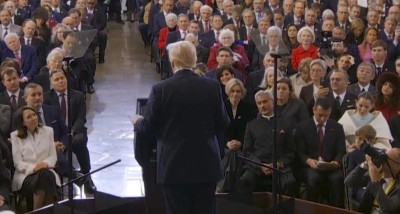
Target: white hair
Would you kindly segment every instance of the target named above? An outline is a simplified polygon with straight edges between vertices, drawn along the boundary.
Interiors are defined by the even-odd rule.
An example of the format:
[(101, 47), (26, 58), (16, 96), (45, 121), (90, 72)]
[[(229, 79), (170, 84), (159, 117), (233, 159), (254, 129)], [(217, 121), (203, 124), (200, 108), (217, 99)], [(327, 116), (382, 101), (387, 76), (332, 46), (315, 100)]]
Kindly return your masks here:
[(168, 13), (170, 14), (166, 15), (165, 19), (168, 23), (169, 20), (173, 20), (173, 21), (177, 22), (178, 17), (177, 16), (177, 15), (173, 13)]
[(267, 32), (267, 36), (272, 33), (277, 32), (279, 33), (279, 37), (283, 36), (282, 35), (282, 32), (280, 28), (276, 26), (272, 26), (268, 28)]
[(315, 36), (314, 32), (310, 27), (306, 26), (303, 27), (298, 31), (297, 36), (297, 40), (300, 44), (301, 42), (301, 35), (306, 31), (307, 31), (311, 34), (312, 38), (312, 43), (316, 42), (315, 41)]
[[(267, 88), (268, 84), (267, 86), (268, 82), (267, 77), (269, 73), (273, 73), (274, 71), (274, 67), (270, 67), (266, 68), (264, 73), (264, 77), (262, 81), (259, 86), (261, 88)], [(283, 76), (282, 72), (278, 69), (277, 70), (277, 78), (283, 77)]]
[(322, 18), (323, 20), (328, 19), (334, 19), (335, 16), (333, 11), (329, 9), (325, 9), (322, 13)]
[(271, 90), (261, 90), (257, 92), (254, 96), (255, 101), (257, 102), (257, 98), (264, 95), (268, 96), (269, 99), (273, 101), (274, 99), (274, 97)]
[(228, 29), (223, 29), (220, 31), (219, 38), (218, 36), (219, 41), (222, 41), (223, 36), (227, 35), (230, 36), (234, 41), (235, 39), (234, 32), (232, 30)]
[(206, 10), (207, 10), (211, 12), (214, 10), (209, 6), (207, 5), (203, 5), (202, 7), (201, 5), (200, 12), (200, 13)]

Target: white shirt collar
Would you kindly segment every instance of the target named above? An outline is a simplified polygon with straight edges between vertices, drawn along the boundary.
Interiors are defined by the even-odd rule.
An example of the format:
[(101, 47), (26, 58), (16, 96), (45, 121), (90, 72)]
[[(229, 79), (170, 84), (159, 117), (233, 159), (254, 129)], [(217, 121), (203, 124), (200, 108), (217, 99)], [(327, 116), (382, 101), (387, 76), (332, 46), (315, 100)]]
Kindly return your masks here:
[(337, 94), (333, 91), (332, 92), (335, 100), (338, 95), (340, 98), (341, 104), (344, 100), (344, 96), (345, 98), (346, 90), (344, 93), (337, 95), (339, 94)]
[[(316, 116), (313, 116), (313, 119), (316, 126), (319, 126), (317, 125), (321, 123), (317, 122), (316, 118), (314, 117)], [(327, 127), (326, 126), (327, 121), (326, 120), (323, 124), (323, 128)]]
[(365, 91), (369, 91), (368, 90), (370, 86), (370, 84), (367, 85), (363, 87), (364, 86), (362, 86), (358, 83), (357, 83), (360, 89), (360, 91), (363, 89), (365, 89)]
[(6, 90), (10, 98), (11, 98), (12, 95), (15, 95), (18, 100), (18, 94), (19, 96), (20, 89), (18, 89), (15, 93), (9, 92), (11, 91)]

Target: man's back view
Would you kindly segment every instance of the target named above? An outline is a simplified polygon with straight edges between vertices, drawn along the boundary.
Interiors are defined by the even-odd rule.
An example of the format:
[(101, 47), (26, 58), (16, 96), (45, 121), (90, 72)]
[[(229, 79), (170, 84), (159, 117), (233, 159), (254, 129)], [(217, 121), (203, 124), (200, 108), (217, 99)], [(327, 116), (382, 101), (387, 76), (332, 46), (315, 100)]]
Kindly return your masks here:
[(157, 182), (162, 184), (167, 209), (167, 213), (215, 213), (215, 199), (214, 195), (216, 182), (222, 178), (220, 148), (217, 137), (227, 127), (229, 120), (223, 103), (219, 84), (214, 80), (197, 76), (191, 69), (196, 65), (196, 49), (191, 43), (184, 41), (172, 44), (167, 47), (171, 64), (174, 74), (171, 78), (153, 86), (146, 108), (144, 119), (136, 117), (135, 122), (135, 131), (156, 133), (157, 141)]

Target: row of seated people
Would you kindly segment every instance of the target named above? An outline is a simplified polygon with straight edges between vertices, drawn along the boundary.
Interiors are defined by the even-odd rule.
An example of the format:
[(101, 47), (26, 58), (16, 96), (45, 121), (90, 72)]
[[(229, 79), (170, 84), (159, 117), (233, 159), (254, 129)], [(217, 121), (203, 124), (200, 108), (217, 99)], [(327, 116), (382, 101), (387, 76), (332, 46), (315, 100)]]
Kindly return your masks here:
[[(333, 162), (337, 169), (332, 176), (328, 173), (318, 176), (310, 173), (308, 169), (295, 172), (297, 180), (307, 184), (307, 200), (319, 201), (320, 190), (333, 185), (335, 190), (343, 190), (343, 172), (339, 167), (342, 163), (342, 157), (347, 152), (350, 160), (347, 167), (348, 173), (365, 160), (362, 152), (355, 147), (355, 132), (363, 126), (370, 125), (376, 130), (379, 141), (374, 145), (378, 148), (387, 149), (398, 145), (400, 133), (399, 128), (400, 116), (398, 115), (399, 99), (400, 89), (396, 86), (400, 83), (398, 75), (394, 72), (384, 72), (379, 78), (375, 87), (371, 82), (374, 78), (376, 69), (374, 65), (368, 62), (363, 62), (358, 66), (357, 75), (359, 82), (348, 86), (349, 76), (344, 70), (335, 70), (327, 75), (327, 64), (322, 60), (305, 59), (300, 63), (301, 73), (288, 78), (278, 71), (277, 94), (278, 127), (287, 123), (291, 128), (287, 130), (279, 131), (278, 140), (286, 133), (291, 133), (291, 129), (296, 128), (295, 146), (291, 140), (288, 141), (289, 157), (282, 157), (282, 166), (290, 166), (296, 169), (306, 166), (313, 169), (319, 161)], [(269, 108), (273, 107), (273, 103), (270, 99), (269, 105), (258, 102), (257, 91), (255, 103), (250, 102), (254, 95), (247, 96), (251, 86), (245, 86), (241, 80), (233, 77), (237, 75), (230, 66), (221, 66), (216, 71), (215, 75), (226, 94), (224, 98), (228, 114), (231, 119), (231, 124), (227, 134), (226, 146), (229, 150), (240, 151), (254, 160), (271, 164), (272, 156), (272, 122), (266, 119), (272, 115), (261, 117), (260, 115)], [(338, 125), (334, 128), (329, 128), (331, 136), (322, 139), (324, 148), (329, 148), (329, 153), (321, 155), (317, 123), (313, 126), (305, 122), (311, 123), (317, 118), (315, 104), (319, 97), (326, 97), (330, 104), (329, 114), (321, 115), (324, 119)], [(265, 181), (261, 175), (264, 170), (269, 177), (272, 172), (264, 168), (256, 168), (244, 165), (244, 175), (242, 171), (238, 170), (243, 179), (247, 179), (246, 187), (252, 190), (266, 190)], [(264, 86), (254, 90), (272, 89), (274, 72), (273, 65), (273, 59), (268, 53), (265, 58), (265, 74), (262, 81)], [(328, 202), (332, 205), (343, 207), (343, 191), (338, 191)], [(297, 189), (294, 177), (288, 177), (290, 188), (284, 187), (288, 194), (296, 195)], [(220, 48), (219, 53), (229, 60), (233, 56), (229, 48)], [(256, 114), (254, 103), (258, 107), (259, 113), (257, 117), (258, 122), (252, 121)], [(327, 86), (321, 84), (321, 78), (327, 76)], [(307, 80), (304, 85), (299, 85), (298, 77)], [(296, 156), (298, 161), (293, 161), (296, 150), (303, 153)], [(299, 94), (295, 94), (294, 85), (301, 88)], [(303, 137), (298, 130), (303, 123)], [(266, 131), (265, 127), (271, 127), (270, 133)], [(315, 132), (310, 132), (310, 127), (315, 127)], [(336, 148), (342, 148), (336, 156)], [(302, 163), (301, 166), (291, 165), (294, 163)], [(244, 188), (241, 183), (239, 179), (239, 188)], [(303, 97), (312, 96), (308, 100)], [(322, 176), (327, 176), (333, 179), (328, 179)], [(273, 114), (273, 109), (268, 112)], [(270, 87), (265, 86), (270, 83)], [(337, 133), (338, 129), (342, 130)], [(281, 139), (285, 142), (285, 138)]]
[[(77, 175), (88, 173), (91, 169), (89, 152), (87, 146), (88, 138), (85, 125), (86, 121), (86, 101), (83, 93), (73, 89), (67, 92), (67, 76), (61, 68), (60, 60), (64, 57), (61, 49), (57, 48), (48, 55), (49, 69), (53, 70), (42, 76), (41, 80), (47, 88), (32, 82), (26, 85), (24, 89), (20, 89), (20, 63), (14, 59), (6, 59), (1, 66), (1, 80), (6, 89), (0, 94), (1, 144), (1, 150), (6, 164), (12, 175), (11, 191), (34, 199), (28, 202), (28, 210), (35, 209), (54, 202), (56, 186), (60, 186), (59, 176), (66, 176), (69, 167), (67, 162), (66, 153), (68, 149), (72, 150), (76, 156), (81, 170)], [(79, 184), (84, 185), (84, 189), (87, 194), (93, 194), (96, 188), (92, 180), (90, 176)], [(26, 118), (25, 113), (32, 110), (34, 115)], [(57, 174), (54, 178), (49, 172), (56, 168)], [(70, 99), (71, 111), (67, 105), (67, 99)], [(71, 148), (68, 139), (70, 135), (72, 137)], [(71, 126), (71, 133), (67, 129), (69, 122)], [(30, 132), (26, 130), (36, 126)], [(72, 76), (69, 81), (73, 81)]]
[[(46, 58), (49, 52), (56, 47), (61, 47), (65, 46), (65, 36), (64, 32), (74, 31), (77, 35), (75, 40), (83, 41), (86, 37), (93, 40), (87, 48), (87, 50), (84, 54), (84, 58), (88, 63), (78, 63), (77, 73), (85, 74), (80, 77), (85, 85), (81, 86), (80, 90), (85, 93), (87, 92), (92, 93), (94, 92), (93, 84), (96, 67), (96, 61), (94, 53), (97, 46), (99, 47), (99, 63), (104, 63), (104, 58), (107, 39), (107, 35), (104, 30), (106, 26), (106, 15), (102, 5), (98, 5), (97, 1), (89, 0), (90, 4), (85, 0), (79, 0), (68, 11), (60, 13), (60, 9), (52, 11), (49, 1), (41, 1), (39, 5), (31, 10), (18, 9), (13, 1), (7, 1), (2, 4), (0, 15), (0, 19), (1, 25), (0, 29), (1, 49), (2, 60), (7, 57), (19, 59), (22, 64), (22, 71), (21, 81), (27, 83), (32, 81), (42, 67), (46, 65)], [(97, 32), (94, 38), (90, 38), (89, 33), (80, 33), (86, 31), (93, 30), (97, 28)], [(81, 48), (85, 43), (67, 44), (77, 49)], [(72, 51), (65, 48), (67, 52), (66, 54), (75, 56), (77, 52), (69, 53)], [(18, 34), (19, 44), (14, 43), (15, 38), (14, 34)], [(12, 34), (13, 39), (6, 39), (9, 34)], [(55, 3), (60, 4), (60, 1), (55, 1), (51, 3)], [(54, 5), (53, 5), (53, 8), (60, 8)]]

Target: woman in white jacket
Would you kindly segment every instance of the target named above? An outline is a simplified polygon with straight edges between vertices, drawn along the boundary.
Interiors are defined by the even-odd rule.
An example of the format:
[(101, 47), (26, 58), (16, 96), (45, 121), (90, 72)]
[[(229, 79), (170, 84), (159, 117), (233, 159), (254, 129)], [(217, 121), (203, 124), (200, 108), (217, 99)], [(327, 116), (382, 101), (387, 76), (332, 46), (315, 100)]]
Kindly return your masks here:
[(366, 125), (372, 126), (376, 131), (376, 139), (374, 142), (373, 147), (386, 150), (391, 148), (391, 142), (393, 139), (388, 125), (383, 115), (380, 111), (375, 111), (371, 112), (374, 102), (373, 97), (368, 91), (360, 93), (356, 102), (356, 110), (347, 110), (338, 122), (342, 124), (345, 132), (346, 142), (346, 149), (352, 162), (357, 163), (362, 163), (365, 159), (365, 154), (357, 149), (355, 142), (356, 136), (356, 131), (360, 128)]
[(33, 208), (36, 209), (52, 203), (56, 200), (57, 190), (57, 185), (60, 185), (60, 180), (57, 174), (52, 168), (54, 168), (57, 160), (56, 149), (54, 143), (52, 127), (42, 126), (38, 121), (38, 115), (35, 109), (26, 106), (16, 110), (14, 121), (16, 131), (11, 133), (12, 151), (15, 169), (12, 184), (12, 191), (19, 191), (23, 194), (29, 196), (33, 194)]

